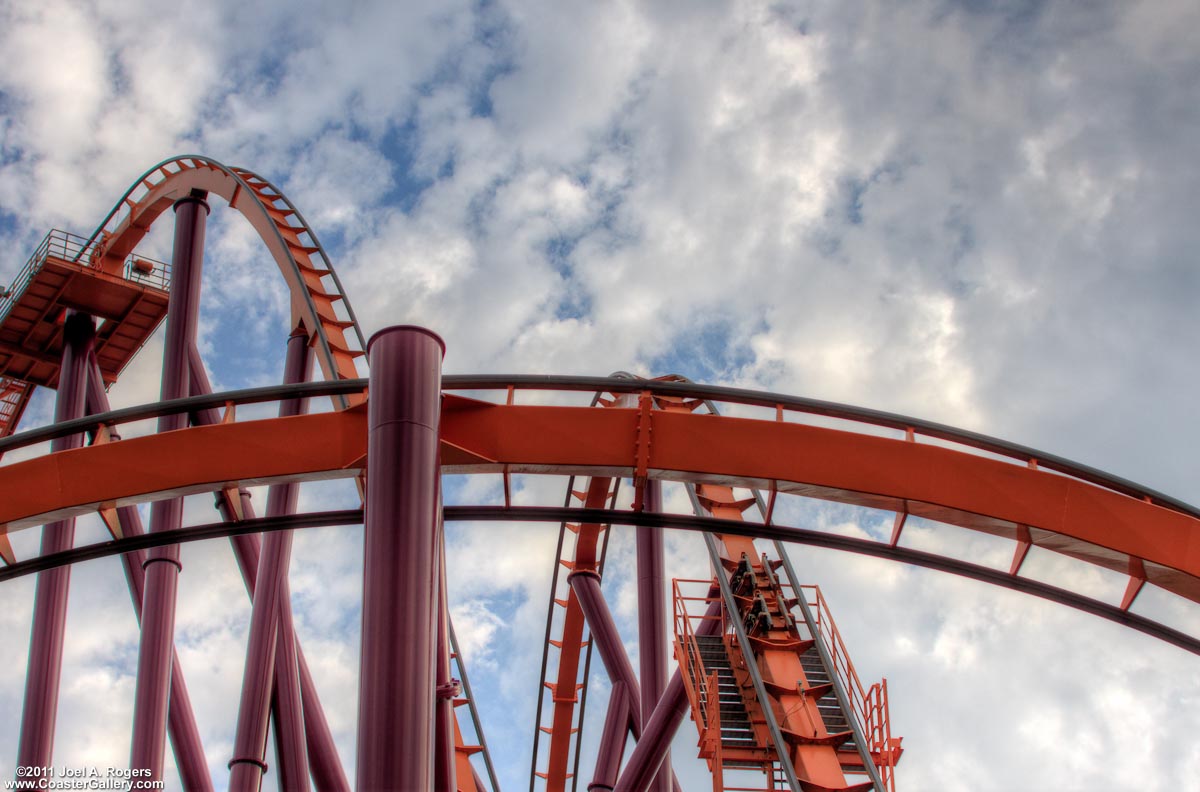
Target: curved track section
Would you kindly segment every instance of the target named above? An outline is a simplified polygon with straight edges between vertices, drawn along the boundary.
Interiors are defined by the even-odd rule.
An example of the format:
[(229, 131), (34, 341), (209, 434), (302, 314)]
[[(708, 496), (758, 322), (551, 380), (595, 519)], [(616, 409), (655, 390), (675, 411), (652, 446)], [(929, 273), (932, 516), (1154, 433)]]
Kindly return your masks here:
[[(1013, 539), (1015, 557), (1024, 557), (1026, 529), (1032, 544), (1124, 573), (1140, 563), (1146, 577), (1130, 576), (1200, 603), (1200, 516), (1194, 508), (1156, 494), (1128, 492), (1131, 482), (1100, 479), (1098, 472), (1016, 446), (1010, 458), (1054, 459), (1055, 471), (976, 453), (978, 438), (964, 434), (966, 448), (954, 449), (905, 438), (894, 439), (788, 421), (653, 411), (654, 445), (649, 464), (650, 475), (660, 479), (725, 484), (893, 510)], [(0, 524), (7, 531), (93, 510), (101, 503), (131, 504), (172, 493), (210, 491), (222, 481), (311, 480), (358, 475), (366, 461), (366, 412), (363, 406), (341, 412), (202, 427), (40, 456), (4, 468), (13, 495), (0, 504)], [(506, 405), (447, 395), (442, 420), (443, 471), (466, 473), (554, 473), (566, 475), (629, 476), (637, 469), (638, 410)], [(813, 405), (778, 395), (687, 384), (595, 378), (447, 377), (442, 382), (446, 390), (521, 387), (579, 391), (648, 392), (665, 395), (810, 412)], [(67, 426), (0, 439), (0, 452), (98, 424), (111, 425), (168, 411), (194, 409), (191, 399), (89, 418)], [(365, 380), (248, 391), (245, 398), (261, 402), (295, 392), (365, 394)], [(180, 459), (173, 468), (143, 472), (133, 481), (125, 471), (145, 467), (139, 459)], [(904, 551), (893, 541), (871, 543), (875, 555), (900, 559)], [(231, 460), (211, 452), (231, 446), (246, 450)], [(237, 394), (195, 400), (206, 405), (236, 401)], [(1024, 580), (1017, 567), (987, 577)], [(762, 536), (773, 536), (769, 523), (757, 524)], [(61, 487), (47, 491), (45, 481), (60, 481)], [(867, 414), (875, 426), (882, 422), (877, 414)], [(939, 439), (951, 439), (943, 426)], [(1078, 469), (1080, 478), (1063, 474)], [(841, 418), (853, 408), (839, 408)]]
[(148, 231), (155, 219), (180, 199), (198, 190), (221, 196), (251, 223), (272, 255), (292, 295), (292, 326), (303, 323), (326, 379), (346, 379), (360, 376), (354, 362), (365, 354), (366, 345), (350, 305), (330, 261), (315, 234), (292, 203), (267, 180), (246, 169), (228, 167), (207, 157), (183, 155), (157, 164), (136, 181), (88, 240), (96, 245), (92, 263), (103, 271), (119, 272), (125, 257), (131, 253)]

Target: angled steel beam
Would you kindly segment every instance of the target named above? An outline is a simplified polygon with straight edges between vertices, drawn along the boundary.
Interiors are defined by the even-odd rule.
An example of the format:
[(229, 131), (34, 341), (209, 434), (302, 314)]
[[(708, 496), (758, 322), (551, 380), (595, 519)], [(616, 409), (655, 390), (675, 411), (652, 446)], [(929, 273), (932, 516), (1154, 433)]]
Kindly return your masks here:
[[(282, 625), (285, 613), (290, 622), (291, 609), (287, 594), (287, 576), (292, 536), (290, 531), (270, 533), (264, 541), (257, 572), (241, 698), (231, 768), (230, 789), (258, 790), (267, 768), (264, 757), (273, 687), (278, 710), (276, 739), (279, 743), (280, 781), (285, 789), (301, 792), (309, 788), (294, 640), (290, 624)], [(306, 380), (311, 359), (306, 334), (301, 327), (289, 337), (284, 372), (285, 384)], [(271, 486), (269, 491), (267, 517), (280, 517), (294, 512), (298, 496), (298, 484), (290, 482)], [(279, 408), (280, 417), (300, 414), (305, 409), (302, 399), (281, 401)]]
[[(289, 613), (281, 613), (277, 643), (285, 647), (294, 647), (298, 669), (306, 751), (313, 780), (319, 792), (350, 792), (350, 787), (302, 649), (294, 634)], [(215, 407), (226, 402), (214, 402), (211, 386), (199, 351), (193, 343), (189, 350), (190, 387), (193, 395), (191, 402), (197, 406), (190, 412), (192, 424), (203, 426), (219, 423), (221, 419)], [(257, 533), (248, 531), (229, 535), (249, 595), (253, 598), (256, 587), (261, 546)], [(231, 504), (222, 497), (216, 498), (217, 507), (224, 519), (230, 522), (256, 519), (248, 490), (239, 489), (241, 515), (231, 512)], [(312, 395), (312, 386), (330, 384), (309, 382), (282, 386), (287, 392), (286, 399), (300, 400)], [(278, 723), (278, 707), (273, 705), (273, 710)], [(357, 511), (356, 523), (361, 521), (361, 511)], [(291, 727), (283, 726), (275, 731), (282, 732)], [(286, 676), (277, 672), (277, 679)]]
[[(178, 653), (172, 646), (172, 665), (167, 726), (182, 784), (186, 789), (201, 792), (211, 792), (213, 787)], [(121, 556), (136, 616), (140, 625), (145, 581), (144, 563), (146, 555), (144, 550), (136, 550)], [(98, 363), (93, 352), (89, 357), (89, 371), (87, 401), (89, 414), (108, 412), (110, 407)], [(115, 510), (122, 537), (130, 537), (146, 535), (137, 507), (123, 506)], [(115, 428), (109, 432), (109, 441), (120, 440)]]

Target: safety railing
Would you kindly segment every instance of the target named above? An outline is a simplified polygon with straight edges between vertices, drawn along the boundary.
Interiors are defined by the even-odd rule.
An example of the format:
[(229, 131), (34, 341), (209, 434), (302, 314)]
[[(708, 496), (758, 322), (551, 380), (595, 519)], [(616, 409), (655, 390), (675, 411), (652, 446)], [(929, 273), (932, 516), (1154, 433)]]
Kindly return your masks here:
[[(0, 293), (0, 321), (5, 316), (33, 278), (50, 257), (91, 268), (96, 267), (97, 244), (90, 242), (87, 238), (58, 229), (52, 229), (42, 240), (18, 273), (9, 287)], [(170, 278), (170, 266), (163, 262), (137, 255), (129, 255), (123, 264), (122, 276), (127, 280), (149, 287), (164, 291), (168, 290)]]
[[(721, 621), (721, 628), (717, 635), (724, 635), (727, 626), (723, 608), (720, 616), (710, 616), (706, 613), (708, 605), (720, 598), (707, 596), (712, 581), (675, 579), (673, 583), (673, 594), (675, 629), (676, 658), (679, 664), (693, 712), (701, 715), (700, 729), (702, 746), (714, 741), (718, 755), (720, 747), (719, 699), (715, 671), (711, 676), (706, 674), (698, 640), (691, 622), (717, 620)], [(680, 587), (681, 583), (703, 585), (706, 594), (702, 596), (686, 596)], [(698, 614), (689, 612), (687, 603), (703, 603), (704, 610)]]
[[(711, 616), (707, 613), (709, 604), (720, 600), (720, 596), (686, 596), (679, 584), (703, 586), (707, 593), (713, 584), (711, 580), (684, 580), (676, 579), (672, 581), (675, 624), (675, 640), (676, 656), (691, 708), (696, 717), (699, 734), (700, 757), (707, 760), (712, 774), (714, 790), (725, 790), (723, 766), (724, 762), (719, 687), (719, 672), (706, 672), (696, 633), (692, 626), (693, 621), (701, 622), (719, 620), (721, 625), (717, 636), (724, 636), (728, 625), (724, 608), (719, 615)], [(688, 603), (701, 603), (703, 610), (699, 613), (689, 612)]]
[(801, 585), (802, 592), (812, 611), (818, 634), (813, 637), (823, 642), (828, 649), (833, 666), (829, 673), (837, 675), (850, 699), (851, 712), (847, 715), (856, 719), (868, 741), (867, 750), (874, 761), (888, 790), (894, 790), (894, 771), (900, 752), (900, 740), (891, 738), (886, 679), (874, 684), (868, 689), (864, 687), (849, 657), (845, 644), (819, 587), (815, 585)]
[(4, 425), (5, 419), (10, 417), (14, 414), (24, 392), (24, 382), (0, 375), (0, 426)]

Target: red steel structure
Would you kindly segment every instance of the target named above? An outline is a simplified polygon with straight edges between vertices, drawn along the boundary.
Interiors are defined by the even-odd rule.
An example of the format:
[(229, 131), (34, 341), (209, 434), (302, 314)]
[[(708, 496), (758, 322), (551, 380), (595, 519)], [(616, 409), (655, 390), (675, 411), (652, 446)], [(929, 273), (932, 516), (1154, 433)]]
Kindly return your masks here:
[[(173, 639), (180, 543), (229, 536), (253, 606), (228, 787), (258, 790), (267, 774), (265, 746), (273, 722), (281, 790), (351, 790), (292, 622), (287, 577), (293, 529), (361, 523), (364, 527), (362, 642), (354, 789), (498, 791), (447, 608), (445, 522), (513, 520), (559, 524), (557, 560), (550, 594), (529, 790), (679, 790), (668, 747), (689, 711), (715, 790), (893, 790), (901, 740), (891, 735), (886, 682), (862, 684), (819, 588), (799, 584), (783, 543), (840, 549), (946, 571), (1080, 608), (1200, 654), (1200, 639), (1130, 610), (1147, 583), (1200, 603), (1200, 510), (1129, 481), (1015, 444), (912, 418), (796, 397), (695, 384), (679, 378), (442, 375), (443, 341), (425, 328), (401, 325), (382, 330), (366, 343), (327, 255), (296, 208), (264, 178), (188, 155), (157, 165), (139, 179), (89, 239), (53, 231), (0, 299), (0, 454), (22, 447), (23, 458), (0, 467), (0, 580), (36, 573), (35, 611), (17, 761), (20, 768), (51, 765), (71, 564), (89, 558), (121, 554), (141, 628), (130, 764), (161, 779), (168, 738), (186, 790), (214, 789)], [(195, 342), (206, 221), (215, 197), (248, 218), (278, 266), (291, 298), (291, 325), (282, 386), (213, 394)], [(888, 510), (896, 514), (890, 541), (859, 540), (777, 523), (781, 500), (801, 496)], [(639, 668), (631, 663), (602, 589), (609, 530), (615, 524), (635, 527)], [(1006, 571), (900, 545), (910, 515), (1010, 539), (1014, 558)], [(1035, 545), (1130, 577), (1121, 603), (1105, 602), (1021, 576), (1022, 561)], [(105, 391), (164, 318), (166, 326), (160, 403), (111, 411)], [(663, 530), (700, 533), (710, 556), (711, 579), (668, 582), (664, 572)], [(299, 482), (335, 478), (357, 480), (363, 508), (297, 513)], [(598, 751), (585, 760), (580, 738), (594, 653), (612, 684)], [(440, 482), (446, 472), (500, 477), (504, 504), (443, 505)], [(511, 499), (513, 474), (569, 476), (563, 505), (516, 506)], [(175, 242), (170, 266), (134, 255), (137, 244), (168, 207), (174, 210)], [(36, 384), (57, 389), (54, 425), (13, 433)], [(219, 521), (184, 527), (182, 498), (215, 492)], [(75, 543), (74, 518), (98, 511), (113, 539), (89, 546)], [(8, 538), (12, 531), (44, 525), (39, 553), (17, 559)], [(664, 509), (663, 482), (683, 484), (694, 508), (687, 514)], [(276, 419), (239, 420), (240, 406), (276, 402)], [(157, 417), (158, 433), (121, 440), (123, 424)], [(270, 484), (265, 517), (255, 517), (248, 484)], [(618, 506), (621, 480), (632, 480), (632, 506)], [(307, 412), (312, 399), (329, 399), (333, 411)], [(566, 405), (570, 393), (594, 394), (590, 404)], [(135, 506), (151, 503), (148, 531)], [(527, 390), (559, 396), (520, 401)], [(721, 415), (722, 404), (756, 417)], [(324, 380), (309, 380), (314, 360)]]

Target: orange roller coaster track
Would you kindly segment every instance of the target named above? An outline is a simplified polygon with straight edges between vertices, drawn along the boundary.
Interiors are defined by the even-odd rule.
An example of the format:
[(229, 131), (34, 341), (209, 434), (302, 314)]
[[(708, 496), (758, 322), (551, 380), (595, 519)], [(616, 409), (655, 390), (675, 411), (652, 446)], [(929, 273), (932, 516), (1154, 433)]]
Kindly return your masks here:
[[(701, 747), (717, 789), (733, 789), (729, 776), (750, 768), (764, 777), (757, 789), (893, 789), (900, 747), (887, 722), (886, 682), (865, 693), (822, 604), (815, 616), (782, 548), (762, 553), (754, 539), (834, 548), (962, 575), (1078, 608), (1200, 654), (1200, 639), (1130, 611), (1146, 584), (1200, 603), (1200, 510), (1158, 492), (1031, 448), (903, 416), (797, 397), (691, 383), (677, 378), (441, 375), (442, 341), (422, 328), (390, 327), (366, 345), (329, 259), (295, 207), (265, 179), (191, 155), (161, 163), (139, 179), (87, 242), (23, 274), (0, 314), (0, 376), (8, 424), (0, 436), (0, 455), (23, 448), (23, 458), (1, 467), (0, 580), (36, 573), (39, 579), (18, 766), (43, 767), (51, 763), (68, 565), (93, 557), (123, 555), (142, 628), (131, 764), (160, 778), (168, 734), (185, 789), (214, 788), (171, 640), (179, 542), (230, 536), (254, 603), (231, 769), (230, 788), (258, 789), (267, 771), (263, 749), (269, 719), (278, 733), (281, 789), (351, 789), (291, 625), (286, 575), (292, 530), (320, 525), (365, 525), (362, 662), (356, 767), (358, 789), (498, 790), (479, 719), (449, 623), (444, 521), (513, 520), (560, 524), (558, 566), (549, 606), (530, 790), (579, 788), (585, 689), (594, 649), (614, 685), (590, 789), (669, 789), (676, 786), (666, 748), (688, 706), (700, 707)], [(205, 221), (214, 194), (248, 218), (280, 268), (293, 308), (284, 385), (213, 395), (194, 338)], [(162, 402), (113, 412), (104, 394), (124, 363), (100, 370), (92, 313), (108, 303), (73, 297), (94, 278), (115, 296), (131, 274), (129, 258), (153, 222), (173, 205), (177, 231), (168, 284), (130, 286), (132, 299), (168, 304)], [(661, 529), (704, 533), (713, 565), (708, 614), (685, 617), (675, 650), (688, 653), (686, 674), (669, 678)], [(600, 588), (608, 525), (638, 525), (640, 670), (632, 669)], [(775, 517), (787, 497), (814, 498), (893, 512), (893, 534), (882, 542), (781, 525)], [(1011, 540), (1013, 561), (1006, 571), (904, 546), (898, 542), (910, 516)], [(1034, 545), (1129, 577), (1125, 596), (1113, 604), (1021, 576), (1022, 563)], [(361, 509), (296, 514), (298, 483), (333, 478), (356, 479), (364, 500)], [(440, 473), (500, 476), (505, 503), (441, 505)], [(513, 474), (571, 476), (563, 505), (513, 505), (509, 481)], [(55, 424), (11, 434), (34, 383), (58, 387)], [(182, 527), (179, 499), (200, 492), (216, 493), (219, 522)], [(99, 512), (113, 537), (98, 544), (76, 545), (72, 521)], [(661, 482), (685, 486), (695, 507), (686, 515), (663, 510)], [(45, 525), (40, 552), (17, 559), (7, 536)], [(250, 485), (270, 485), (266, 517), (256, 517), (245, 492)], [(266, 402), (280, 406), (277, 418), (244, 420), (238, 408)], [(157, 418), (157, 434), (120, 439), (123, 425)], [(100, 316), (111, 335), (135, 315), (127, 299), (120, 312)], [(618, 508), (616, 486), (631, 479), (633, 506)], [(312, 398), (331, 399), (333, 412), (306, 413)], [(592, 395), (591, 405), (562, 406), (572, 392)], [(148, 533), (135, 506), (152, 502)], [(626, 732), (638, 742), (621, 769)], [(327, 381), (307, 381), (314, 358)], [(158, 320), (138, 319), (137, 339)], [(369, 358), (369, 379), (356, 369), (359, 357)]]

